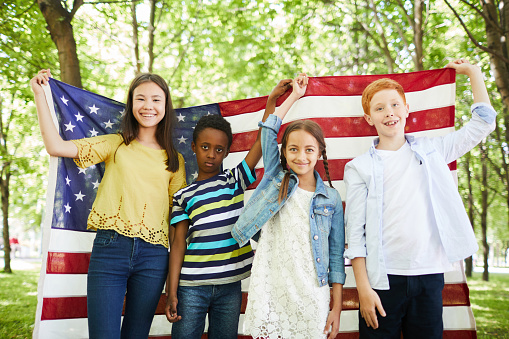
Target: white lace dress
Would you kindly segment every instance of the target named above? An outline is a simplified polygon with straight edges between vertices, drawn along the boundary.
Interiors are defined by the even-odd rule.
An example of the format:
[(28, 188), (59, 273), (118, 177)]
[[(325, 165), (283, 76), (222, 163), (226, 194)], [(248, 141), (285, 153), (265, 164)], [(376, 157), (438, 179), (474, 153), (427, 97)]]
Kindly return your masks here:
[(264, 225), (256, 251), (251, 274), (247, 306), (244, 321), (244, 332), (256, 338), (313, 339), (326, 337), (323, 333), (329, 311), (330, 291), (328, 286), (319, 287), (312, 256), (310, 238), (309, 212), (313, 193), (299, 188), (277, 214)]

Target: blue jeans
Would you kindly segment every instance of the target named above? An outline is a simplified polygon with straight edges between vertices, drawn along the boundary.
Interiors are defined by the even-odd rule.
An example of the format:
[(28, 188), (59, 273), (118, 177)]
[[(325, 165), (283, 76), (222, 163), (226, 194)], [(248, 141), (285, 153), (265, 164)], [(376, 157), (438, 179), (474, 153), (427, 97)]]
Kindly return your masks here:
[(237, 339), (238, 325), (242, 300), (241, 282), (239, 281), (234, 283), (219, 285), (189, 286), (179, 286), (177, 292), (178, 303), (177, 306), (177, 314), (183, 318), (172, 325), (172, 339), (200, 339), (204, 331), (206, 314), (209, 313), (208, 339)]
[[(164, 246), (151, 244), (139, 238), (132, 238), (124, 236), (112, 230), (98, 230), (94, 243), (90, 261), (87, 282), (87, 299), (89, 335), (90, 339), (139, 338), (147, 339), (155, 311), (162, 293), (168, 269), (168, 252)], [(125, 303), (124, 319), (121, 326), (121, 319), (125, 296)]]
[(403, 338), (416, 339), (438, 339), (443, 337), (443, 322), (442, 315), (443, 311), (442, 292), (444, 285), (444, 274), (427, 274), (429, 275), (409, 276), (389, 275), (390, 290), (374, 290), (379, 295), (383, 307), (386, 313), (386, 317), (381, 317), (377, 311), (379, 327), (375, 329), (369, 327), (359, 313), (359, 338), (363, 339), (367, 338), (400, 339), (402, 332)]

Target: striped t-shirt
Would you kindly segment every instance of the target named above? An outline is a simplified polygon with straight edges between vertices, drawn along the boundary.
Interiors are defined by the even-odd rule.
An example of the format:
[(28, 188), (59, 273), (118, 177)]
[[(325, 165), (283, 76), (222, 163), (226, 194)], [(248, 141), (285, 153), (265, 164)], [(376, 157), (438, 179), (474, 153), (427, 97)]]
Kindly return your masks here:
[(189, 229), (187, 235), (187, 247), (181, 272), (179, 285), (184, 286), (213, 285), (232, 283), (243, 279), (249, 276), (253, 258), (252, 248), (249, 243), (241, 248), (231, 235), (231, 231), (244, 206), (244, 191), (256, 178), (256, 173), (249, 168), (244, 160), (235, 168), (227, 170), (211, 178), (193, 183), (174, 194), (173, 207), (171, 219), (171, 225), (175, 226), (179, 222), (183, 220), (189, 220)]

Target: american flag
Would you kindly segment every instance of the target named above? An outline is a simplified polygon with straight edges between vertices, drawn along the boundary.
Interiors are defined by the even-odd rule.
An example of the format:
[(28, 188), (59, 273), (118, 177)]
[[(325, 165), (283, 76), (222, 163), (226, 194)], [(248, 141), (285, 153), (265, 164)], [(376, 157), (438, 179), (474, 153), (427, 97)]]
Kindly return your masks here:
[[(78, 169), (71, 159), (51, 158), (46, 217), (43, 228), (43, 260), (38, 290), (38, 300), (34, 338), (87, 338), (86, 277), (92, 244), (95, 234), (86, 230), (86, 220), (104, 169), (101, 165), (84, 170)], [(364, 122), (360, 97), (366, 85), (382, 77), (390, 77), (403, 84), (411, 112), (405, 131), (416, 135), (439, 136), (454, 131), (455, 105), (455, 72), (451, 68), (401, 74), (362, 76), (336, 76), (311, 78), (305, 95), (293, 106), (283, 122), (283, 131), (287, 123), (299, 119), (312, 119), (321, 125), (325, 133), (331, 178), (342, 197), (346, 196), (343, 181), (343, 172), (346, 162), (367, 151), (377, 131)], [(175, 144), (186, 160), (187, 179), (189, 183), (197, 176), (197, 168), (190, 146), (192, 139), (192, 129), (201, 115), (220, 114), (231, 123), (234, 137), (230, 155), (225, 159), (224, 168), (234, 167), (243, 159), (254, 141), (258, 130), (257, 123), (262, 116), (267, 96), (180, 109), (176, 110), (179, 125), (175, 137)], [(106, 133), (116, 133), (125, 105), (102, 96), (79, 89), (51, 79), (49, 88), (45, 89), (49, 106), (55, 113), (54, 119), (65, 139), (76, 139)], [(475, 323), (470, 305), (468, 289), (462, 263), (456, 263), (454, 271), (445, 274), (446, 283), (443, 294), (444, 324), (444, 338), (476, 338)], [(344, 287), (339, 339), (358, 338), (358, 299), (352, 267), (346, 263), (347, 279)], [(163, 293), (150, 332), (150, 338), (171, 338), (171, 327), (164, 314), (165, 297)], [(246, 194), (247, 200), (263, 174), (263, 165), (260, 160), (257, 170), (258, 179)], [(245, 310), (249, 279), (244, 279), (242, 286), (244, 293), (242, 314)], [(243, 313), (239, 325), (239, 338), (251, 338), (243, 332)], [(323, 166), (319, 163), (316, 169), (324, 176)], [(451, 173), (455, 176), (456, 164), (451, 163)], [(287, 94), (278, 100), (278, 105), (286, 98)]]

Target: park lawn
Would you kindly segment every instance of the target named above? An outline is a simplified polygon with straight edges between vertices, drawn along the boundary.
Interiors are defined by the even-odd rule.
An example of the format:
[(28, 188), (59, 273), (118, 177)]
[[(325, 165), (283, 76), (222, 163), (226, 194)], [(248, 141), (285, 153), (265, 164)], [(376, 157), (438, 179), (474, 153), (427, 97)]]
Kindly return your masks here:
[(481, 278), (482, 274), (474, 272), (473, 277), (468, 279), (468, 284), (470, 291), (470, 299), (477, 326), (478, 339), (497, 338), (509, 338), (509, 274), (497, 273), (490, 273), (488, 282), (484, 282)]
[[(37, 300), (37, 284), (40, 270), (36, 268), (29, 270), (17, 270), (12, 274), (0, 273), (0, 339), (15, 338), (31, 338), (33, 330)], [(468, 279), (468, 283), (470, 290), (470, 298), (474, 315), (476, 319), (479, 339), (496, 338), (509, 338), (509, 274), (491, 273), (489, 282), (482, 282), (480, 273), (474, 273), (473, 277)]]
[(32, 333), (35, 320), (35, 314), (37, 302), (37, 286), (40, 269), (24, 270), (17, 270), (11, 274), (3, 273), (0, 267), (0, 339), (15, 338), (32, 338)]

